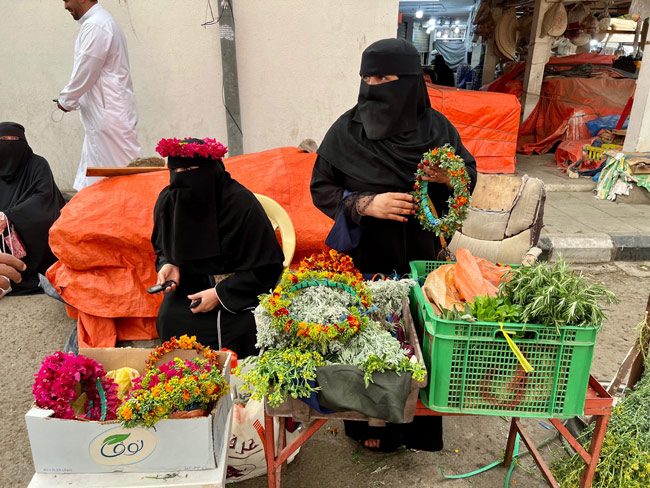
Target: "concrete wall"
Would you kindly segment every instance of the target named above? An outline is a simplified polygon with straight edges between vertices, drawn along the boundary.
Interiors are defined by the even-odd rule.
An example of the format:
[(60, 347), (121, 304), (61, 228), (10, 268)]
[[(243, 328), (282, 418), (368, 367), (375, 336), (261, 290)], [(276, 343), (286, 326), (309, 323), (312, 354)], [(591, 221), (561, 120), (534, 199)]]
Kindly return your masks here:
[[(355, 103), (359, 84), (358, 72), (361, 52), (370, 43), (381, 38), (396, 37), (398, 0), (231, 0), (234, 8), (244, 151), (248, 153), (298, 143), (308, 136), (320, 142), (331, 123)], [(126, 33), (139, 112), (138, 136), (145, 156), (155, 155), (155, 145), (161, 137), (214, 137), (226, 143), (226, 124), (223, 104), (219, 31), (218, 25), (201, 26), (209, 15), (208, 0), (100, 0), (101, 4), (114, 15)], [(58, 184), (63, 189), (71, 188), (78, 163), (83, 139), (83, 131), (77, 113), (66, 114), (62, 120), (52, 101), (67, 82), (72, 68), (74, 43), (79, 27), (59, 0), (0, 0), (0, 30), (5, 40), (0, 46), (0, 59), (4, 60), (0, 74), (0, 120), (12, 120), (25, 125), (30, 146), (49, 160)], [(209, 0), (216, 17), (218, 0)]]

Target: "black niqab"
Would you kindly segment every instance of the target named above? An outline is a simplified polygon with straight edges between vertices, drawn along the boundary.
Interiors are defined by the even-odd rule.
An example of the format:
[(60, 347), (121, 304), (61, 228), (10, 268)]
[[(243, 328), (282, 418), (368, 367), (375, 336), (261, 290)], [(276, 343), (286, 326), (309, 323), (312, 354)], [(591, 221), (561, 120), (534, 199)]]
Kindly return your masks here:
[[(385, 191), (410, 191), (414, 181), (414, 174), (424, 153), (436, 147), (449, 143), (454, 145), (460, 155), (470, 167), (474, 165), (474, 158), (462, 145), (456, 130), (443, 115), (431, 108), (416, 49), (406, 41), (399, 39), (386, 39), (374, 43), (365, 50), (362, 56), (362, 74), (375, 76), (397, 74), (398, 80), (379, 85), (369, 86), (362, 80), (358, 104), (339, 118), (328, 131), (317, 153), (333, 166), (348, 176), (370, 184)], [(440, 194), (448, 194), (444, 185), (430, 184), (430, 195), (437, 187)], [(382, 132), (390, 134), (379, 139), (373, 139)], [(407, 74), (401, 75), (394, 70)]]
[[(198, 168), (180, 172), (170, 172), (170, 185), (160, 193), (154, 209), (154, 225), (152, 240), (155, 250), (173, 264), (199, 274), (217, 274), (247, 270), (273, 263), (282, 262), (282, 252), (278, 245), (278, 253), (270, 251), (263, 246), (270, 238), (275, 239), (275, 235), (263, 209), (254, 195), (230, 176), (221, 160), (195, 156), (191, 158), (168, 158), (169, 169), (198, 166)], [(261, 238), (242, 246), (241, 238), (249, 234), (245, 226), (255, 230)], [(188, 141), (202, 143), (199, 139)]]
[(0, 140), (0, 178), (5, 181), (9, 181), (14, 178), (19, 171), (24, 168), (27, 162), (33, 153), (26, 140), (24, 127), (19, 124), (12, 122), (2, 122), (0, 125), (0, 137), (5, 136), (9, 136), (18, 137), (18, 140)]
[(24, 129), (21, 125), (11, 122), (2, 122), (0, 126), (0, 136), (6, 135), (19, 137), (18, 141), (1, 141), (0, 152), (0, 211), (6, 215), (23, 242), (28, 254), (23, 260), (28, 268), (22, 274), (23, 279), (21, 283), (11, 285), (17, 294), (29, 292), (38, 288), (38, 273), (44, 273), (56, 259), (50, 249), (48, 242), (49, 229), (60, 214), (60, 209), (64, 206), (65, 201), (54, 181), (49, 165), (45, 159), (33, 153), (26, 140)]

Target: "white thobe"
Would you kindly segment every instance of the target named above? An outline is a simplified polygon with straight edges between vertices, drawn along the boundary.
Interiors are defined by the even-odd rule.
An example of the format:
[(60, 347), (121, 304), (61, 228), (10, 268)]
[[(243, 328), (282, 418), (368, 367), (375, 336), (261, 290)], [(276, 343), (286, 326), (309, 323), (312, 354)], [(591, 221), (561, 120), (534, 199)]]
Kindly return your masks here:
[(75, 54), (74, 65), (69, 83), (62, 91), (58, 100), (61, 106), (67, 110), (80, 110), (81, 120), (85, 130), (85, 137), (82, 149), (81, 160), (74, 183), (74, 189), (79, 190), (95, 182), (98, 178), (86, 178), (86, 169), (90, 166), (112, 167), (117, 166), (127, 166), (131, 160), (141, 156), (141, 149), (136, 136), (137, 111), (131, 76), (125, 36), (118, 23), (101, 5), (96, 4), (87, 11), (79, 21), (81, 28), (75, 44)]

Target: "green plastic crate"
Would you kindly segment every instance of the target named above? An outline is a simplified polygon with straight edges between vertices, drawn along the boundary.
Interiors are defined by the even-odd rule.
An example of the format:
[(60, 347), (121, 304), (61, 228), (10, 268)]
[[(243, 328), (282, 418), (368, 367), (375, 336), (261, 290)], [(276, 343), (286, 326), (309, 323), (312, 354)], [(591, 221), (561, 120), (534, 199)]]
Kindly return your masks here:
[[(504, 330), (518, 332), (518, 336), (510, 336), (535, 370), (526, 374), (501, 332), (498, 324), (486, 322), (471, 322), (443, 320), (435, 315), (430, 304), (425, 301), (421, 287), (413, 286), (410, 292), (411, 311), (421, 343), (429, 382), (421, 391), (421, 399), (428, 408), (442, 412), (523, 417), (564, 418), (582, 415), (597, 332), (597, 327), (563, 327), (559, 336), (555, 328), (532, 324), (504, 324)], [(428, 273), (446, 263), (434, 261), (412, 261), (411, 276), (422, 284)]]

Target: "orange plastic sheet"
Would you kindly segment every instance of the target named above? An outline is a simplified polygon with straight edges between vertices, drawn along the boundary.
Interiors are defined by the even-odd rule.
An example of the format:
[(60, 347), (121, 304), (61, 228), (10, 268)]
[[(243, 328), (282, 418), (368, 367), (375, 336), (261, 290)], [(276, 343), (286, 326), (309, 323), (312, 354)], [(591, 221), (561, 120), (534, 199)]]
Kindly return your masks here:
[(533, 112), (521, 126), (518, 144), (518, 151), (525, 154), (546, 153), (557, 141), (588, 139), (591, 135), (585, 122), (607, 115), (620, 115), (623, 109), (633, 92), (636, 80), (624, 78), (555, 78), (545, 80), (542, 86), (541, 97)]
[[(77, 320), (79, 347), (114, 347), (116, 340), (143, 340), (156, 338), (155, 321), (162, 297), (145, 293), (147, 288), (156, 282), (155, 257), (150, 240), (153, 224), (153, 208), (159, 193), (170, 181), (167, 170), (153, 173), (107, 178), (81, 191), (65, 206), (50, 232), (50, 246), (59, 260), (47, 271), (47, 277), (67, 303), (68, 314)], [(297, 243), (295, 260), (323, 249), (325, 238), (333, 222), (313, 206), (309, 189), (311, 174), (316, 155), (305, 153), (297, 148), (287, 147), (230, 158), (224, 161), (232, 176), (254, 192), (269, 196), (282, 205), (292, 219), (296, 232)]]
[(432, 107), (444, 114), (457, 129), (465, 146), (476, 159), (478, 171), (482, 173), (514, 173), (517, 136), (519, 128), (520, 104), (516, 97), (508, 94), (466, 90), (427, 84), (427, 88)]
[[(594, 137), (589, 137), (591, 138), (572, 141), (564, 141), (560, 143), (555, 152), (555, 158), (557, 167), (565, 170), (570, 163), (574, 163), (582, 159), (583, 159), (583, 147), (591, 145), (596, 138)], [(581, 167), (580, 169), (585, 169)]]
[[(484, 277), (477, 261), (468, 249), (460, 249), (456, 251), (455, 282), (457, 288), (461, 299), (467, 302), (473, 302), (475, 296), (486, 296), (484, 295), (496, 296), (497, 292), (497, 285)], [(485, 262), (481, 265), (485, 268)]]

